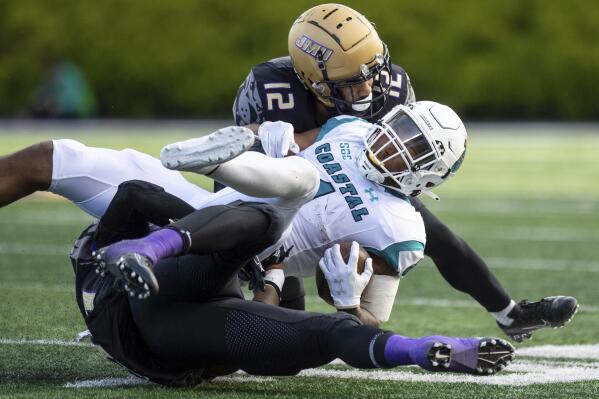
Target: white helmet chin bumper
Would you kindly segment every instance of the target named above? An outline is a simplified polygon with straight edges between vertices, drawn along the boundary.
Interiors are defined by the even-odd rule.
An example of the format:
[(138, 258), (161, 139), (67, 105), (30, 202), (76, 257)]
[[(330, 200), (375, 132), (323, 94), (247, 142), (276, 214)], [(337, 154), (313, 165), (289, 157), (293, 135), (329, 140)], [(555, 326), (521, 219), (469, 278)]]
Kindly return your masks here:
[[(359, 169), (367, 179), (408, 196), (416, 196), (440, 185), (458, 170), (465, 155), (467, 134), (462, 122), (455, 112), (446, 106), (435, 102), (421, 101), (406, 106), (402, 105), (395, 107), (380, 120), (375, 123), (364, 139), (365, 150), (358, 158)], [(392, 167), (403, 164), (401, 170), (391, 170), (387, 167)], [(431, 197), (438, 199), (432, 192)], [(404, 162), (396, 162), (400, 159)]]

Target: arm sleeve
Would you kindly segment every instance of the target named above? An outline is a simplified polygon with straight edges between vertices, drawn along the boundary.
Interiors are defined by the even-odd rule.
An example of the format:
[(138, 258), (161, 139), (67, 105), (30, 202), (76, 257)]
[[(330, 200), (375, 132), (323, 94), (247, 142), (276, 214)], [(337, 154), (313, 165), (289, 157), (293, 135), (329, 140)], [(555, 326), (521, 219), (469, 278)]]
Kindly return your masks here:
[(252, 70), (239, 88), (233, 105), (233, 114), (236, 124), (239, 126), (247, 125), (253, 123), (261, 123), (265, 120), (262, 102), (258, 92), (257, 84), (253, 70)]

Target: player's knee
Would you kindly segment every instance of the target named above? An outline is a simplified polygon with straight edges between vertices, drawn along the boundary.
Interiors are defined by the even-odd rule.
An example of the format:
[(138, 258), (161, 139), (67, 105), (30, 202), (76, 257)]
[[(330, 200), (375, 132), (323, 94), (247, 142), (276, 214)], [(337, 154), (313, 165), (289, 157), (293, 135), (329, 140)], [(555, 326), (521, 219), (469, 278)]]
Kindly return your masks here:
[(318, 190), (320, 182), (320, 176), (316, 168), (311, 163), (304, 159), (297, 157), (300, 179), (297, 180), (300, 182), (300, 189), (301, 195), (309, 200), (313, 198), (316, 194)]
[[(236, 235), (243, 238), (243, 247), (252, 252), (260, 251), (275, 244), (280, 238), (288, 225), (285, 220), (285, 217), (281, 210), (271, 204), (261, 203), (239, 203), (235, 211), (237, 220), (235, 223)], [(225, 209), (230, 207), (224, 206)]]
[(337, 328), (355, 327), (354, 326), (362, 325), (362, 323), (357, 317), (346, 312), (338, 312), (330, 315), (334, 320), (335, 318), (334, 325)]
[(130, 180), (122, 183), (118, 186), (118, 190), (115, 198), (126, 201), (136, 201), (140, 199), (149, 192), (162, 192), (165, 190), (163, 188), (155, 184), (149, 182), (138, 180)]
[(268, 223), (264, 232), (262, 239), (266, 246), (274, 245), (281, 237), (288, 226), (288, 222), (284, 213), (277, 207), (270, 204), (261, 204), (260, 209), (267, 218)]

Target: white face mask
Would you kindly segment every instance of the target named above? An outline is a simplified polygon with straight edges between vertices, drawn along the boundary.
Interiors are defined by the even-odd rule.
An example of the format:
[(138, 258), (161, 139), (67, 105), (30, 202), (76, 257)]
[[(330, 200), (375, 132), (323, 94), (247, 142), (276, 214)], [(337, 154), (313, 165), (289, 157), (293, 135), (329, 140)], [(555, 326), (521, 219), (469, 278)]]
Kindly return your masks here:
[(364, 98), (359, 100), (360, 104), (352, 104), (352, 109), (355, 111), (359, 112), (363, 112), (367, 110), (371, 105), (372, 97), (372, 91), (368, 96)]

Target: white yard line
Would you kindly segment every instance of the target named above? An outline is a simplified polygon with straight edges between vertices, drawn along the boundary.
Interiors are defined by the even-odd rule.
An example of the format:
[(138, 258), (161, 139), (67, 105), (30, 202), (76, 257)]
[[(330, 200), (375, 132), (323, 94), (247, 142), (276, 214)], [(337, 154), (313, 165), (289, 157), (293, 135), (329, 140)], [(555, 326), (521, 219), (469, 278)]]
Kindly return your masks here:
[(545, 217), (549, 214), (557, 215), (584, 214), (589, 214), (595, 212), (599, 207), (599, 201), (584, 201), (586, 200), (577, 201), (573, 200), (561, 201), (554, 199), (521, 199), (491, 200), (487, 199), (475, 200), (467, 198), (461, 201), (453, 197), (446, 201), (442, 201), (429, 205), (429, 208), (436, 213), (475, 214), (504, 215), (526, 215), (526, 217), (537, 217), (541, 218)]
[[(395, 299), (394, 305), (421, 306), (443, 307), (452, 308), (474, 308), (481, 309), (481, 306), (473, 300), (452, 300), (437, 298), (414, 297), (410, 298), (400, 298)], [(321, 298), (316, 295), (306, 295), (306, 304), (322, 304), (323, 302)], [(587, 305), (580, 305), (580, 311), (584, 312), (595, 313), (599, 313), (599, 306)]]
[(30, 345), (39, 346), (37, 345), (46, 346), (72, 346), (93, 347), (92, 343), (71, 341), (52, 339), (36, 339), (32, 340), (22, 339), (0, 339), (0, 345)]
[[(417, 382), (436, 383), (467, 383), (483, 385), (516, 386), (524, 386), (542, 384), (552, 384), (599, 380), (599, 364), (595, 363), (590, 365), (578, 364), (566, 364), (537, 363), (526, 361), (516, 361), (500, 374), (492, 376), (480, 376), (446, 373), (426, 373), (414, 372), (415, 368), (409, 367), (390, 370), (375, 370), (369, 371), (352, 369), (340, 370), (321, 368), (310, 369), (301, 371), (299, 376), (309, 378), (328, 378), (345, 379)], [(96, 379), (71, 382), (64, 385), (68, 388), (90, 388), (141, 385), (149, 384), (146, 380), (135, 377)], [(248, 375), (242, 372), (238, 372), (232, 375), (215, 379), (214, 383), (228, 382), (241, 383), (249, 383), (273, 381), (273, 377), (262, 377)]]
[(123, 386), (130, 386), (147, 385), (152, 384), (146, 380), (133, 376), (129, 376), (127, 377), (121, 377), (109, 378), (86, 380), (71, 382), (64, 385), (65, 388), (101, 388)]
[(516, 361), (507, 368), (505, 372), (490, 377), (443, 373), (414, 373), (407, 370), (396, 369), (391, 371), (380, 370), (369, 372), (358, 370), (350, 370), (311, 369), (303, 371), (298, 375), (308, 377), (357, 379), (438, 383), (467, 383), (487, 385), (520, 386), (539, 384), (562, 383), (581, 381), (599, 380), (599, 367), (567, 366), (558, 366), (521, 361)]
[(547, 227), (539, 228), (517, 227), (515, 228), (504, 228), (500, 231), (489, 229), (479, 238), (486, 239), (498, 239), (506, 241), (525, 241), (548, 242), (564, 242), (599, 243), (599, 234), (596, 230), (586, 229), (562, 228), (551, 228)]
[(546, 345), (521, 348), (517, 350), (517, 355), (539, 358), (552, 358), (575, 359), (594, 359), (599, 360), (599, 344), (593, 344), (591, 345)]
[(488, 257), (484, 260), (493, 268), (524, 270), (534, 270), (580, 272), (599, 272), (599, 262), (595, 261), (564, 259), (551, 259), (529, 258)]
[[(506, 371), (495, 376), (485, 377), (458, 374), (432, 373), (417, 373), (412, 371), (416, 368), (405, 368), (389, 370), (377, 370), (369, 371), (349, 369), (345, 370), (338, 370), (322, 368), (304, 370), (299, 375), (304, 377), (354, 379), (443, 383), (468, 383), (490, 385), (503, 385), (520, 386), (538, 384), (563, 383), (582, 381), (599, 380), (599, 362), (584, 363), (579, 361), (575, 362), (569, 362), (558, 359), (599, 360), (599, 344), (589, 344), (587, 345), (546, 345), (533, 347), (521, 348), (516, 351), (515, 355), (538, 359), (542, 361), (522, 360), (513, 362)], [(133, 377), (84, 380), (67, 383), (64, 387), (73, 388), (85, 388), (123, 386), (147, 384), (145, 380)], [(76, 346), (91, 347), (89, 343), (48, 339), (30, 340), (0, 339), (0, 345), (35, 345)], [(230, 376), (218, 378), (215, 382), (262, 382), (272, 380), (272, 377), (262, 377), (250, 376), (243, 373), (236, 373)], [(341, 364), (338, 360), (333, 364)]]

